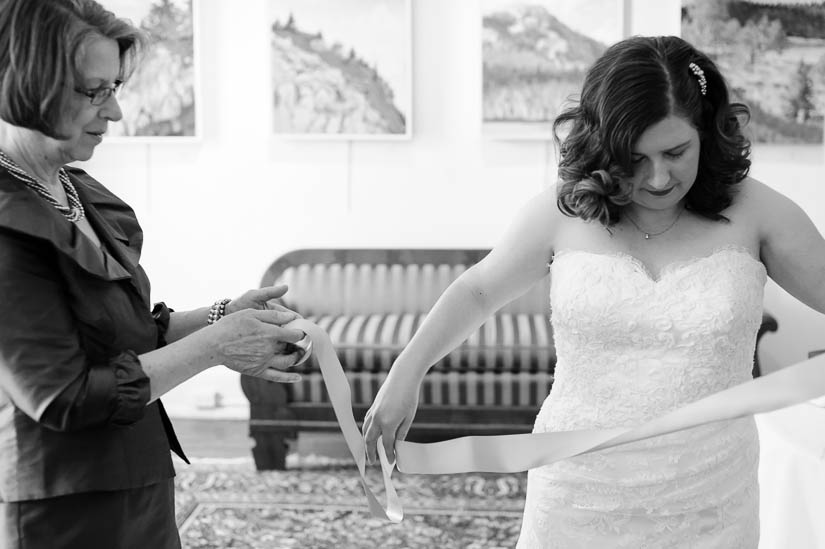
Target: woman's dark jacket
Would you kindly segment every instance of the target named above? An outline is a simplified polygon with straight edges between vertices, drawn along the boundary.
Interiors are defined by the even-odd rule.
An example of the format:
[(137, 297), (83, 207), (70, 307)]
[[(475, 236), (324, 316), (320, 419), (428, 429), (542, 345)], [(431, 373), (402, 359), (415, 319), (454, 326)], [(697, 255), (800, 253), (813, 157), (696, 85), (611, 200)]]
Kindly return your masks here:
[(101, 241), (101, 249), (56, 209), (0, 167), (0, 501), (21, 501), (89, 491), (126, 489), (149, 485), (174, 476), (170, 447), (183, 457), (171, 426), (159, 400), (148, 406), (150, 385), (137, 357), (164, 344), (163, 336), (169, 321), (169, 310), (161, 303), (152, 310), (148, 277), (138, 263), (144, 235), (131, 208), (80, 169), (67, 170), (85, 208), (87, 218)]

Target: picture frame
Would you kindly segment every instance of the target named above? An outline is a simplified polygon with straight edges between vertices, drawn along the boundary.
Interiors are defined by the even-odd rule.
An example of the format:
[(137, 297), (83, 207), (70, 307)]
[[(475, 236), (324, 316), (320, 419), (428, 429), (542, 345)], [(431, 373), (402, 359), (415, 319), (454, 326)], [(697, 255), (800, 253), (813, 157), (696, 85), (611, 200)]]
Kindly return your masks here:
[(407, 140), (412, 134), (412, 0), (269, 0), (268, 25), (271, 53), (272, 128), (275, 137), (293, 139), (364, 140)]
[(121, 121), (110, 123), (106, 141), (121, 142), (188, 142), (199, 141), (201, 137), (201, 117), (200, 82), (197, 39), (198, 35), (197, 17), (199, 0), (97, 0), (107, 9), (120, 18), (127, 19), (146, 33), (149, 39), (148, 47), (141, 53), (134, 71), (125, 82), (117, 98), (124, 116)]
[(580, 91), (586, 71), (609, 45), (626, 37), (629, 30), (627, 0), (480, 0), (482, 83), (482, 134), (487, 138), (510, 140), (534, 139), (552, 140), (552, 124), (569, 99), (575, 97)]
[(756, 145), (792, 145), (798, 148), (809, 148), (816, 154), (825, 140), (825, 0), (774, 0), (770, 3), (754, 2), (721, 2), (717, 0), (682, 0), (682, 37), (700, 50), (708, 54), (726, 78), (733, 101), (744, 103), (750, 108), (751, 117), (745, 128), (746, 135)]

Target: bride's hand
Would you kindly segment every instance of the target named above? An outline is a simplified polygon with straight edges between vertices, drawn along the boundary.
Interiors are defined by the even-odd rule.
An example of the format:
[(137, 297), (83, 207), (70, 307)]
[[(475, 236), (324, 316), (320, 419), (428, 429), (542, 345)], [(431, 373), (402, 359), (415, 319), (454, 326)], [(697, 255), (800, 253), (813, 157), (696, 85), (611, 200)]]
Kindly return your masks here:
[(420, 381), (405, 379), (403, 375), (391, 371), (378, 392), (374, 401), (365, 417), (362, 430), (364, 436), (368, 463), (372, 464), (377, 461), (377, 441), (380, 435), (387, 457), (391, 462), (395, 462), (395, 455), (394, 448), (396, 440), (404, 440), (410, 428), (418, 406)]

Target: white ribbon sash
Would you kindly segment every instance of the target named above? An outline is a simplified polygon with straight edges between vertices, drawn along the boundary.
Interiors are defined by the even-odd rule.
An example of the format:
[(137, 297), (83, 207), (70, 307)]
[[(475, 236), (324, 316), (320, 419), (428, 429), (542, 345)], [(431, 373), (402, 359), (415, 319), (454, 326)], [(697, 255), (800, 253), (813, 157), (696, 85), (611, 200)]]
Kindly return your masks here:
[(319, 327), (303, 318), (290, 323), (288, 327), (304, 331), (310, 337), (333, 408), (347, 444), (358, 468), (372, 515), (395, 522), (403, 520), (403, 509), (391, 480), (392, 470), (396, 466), (401, 473), (444, 474), (474, 472), (491, 472), (506, 473), (523, 471), (582, 454), (709, 423), (762, 413), (793, 405), (825, 395), (825, 354), (708, 396), (634, 428), (623, 428), (509, 435), (469, 436), (428, 444), (399, 441), (395, 445), (397, 464), (389, 463), (380, 440), (377, 445), (382, 471), (387, 503), (383, 506), (367, 484), (365, 477), (366, 454), (364, 440), (353, 417), (350, 388), (328, 335)]

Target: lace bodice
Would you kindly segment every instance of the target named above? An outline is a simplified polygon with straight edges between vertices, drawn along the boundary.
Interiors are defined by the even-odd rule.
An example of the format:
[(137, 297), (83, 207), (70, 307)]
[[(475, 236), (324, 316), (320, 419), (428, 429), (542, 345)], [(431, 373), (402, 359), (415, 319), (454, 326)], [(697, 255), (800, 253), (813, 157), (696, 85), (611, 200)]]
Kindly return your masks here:
[[(744, 249), (728, 247), (706, 256), (665, 267), (657, 279), (633, 256), (575, 251), (557, 252), (552, 265), (550, 298), (557, 359), (554, 385), (538, 415), (534, 431), (541, 432), (637, 425), (695, 400), (751, 379), (755, 342), (762, 315), (762, 303), (766, 272), (764, 266)], [(759, 444), (751, 417), (703, 426), (582, 456), (530, 471), (523, 529), (519, 547), (755, 547), (758, 536), (756, 468)]]

